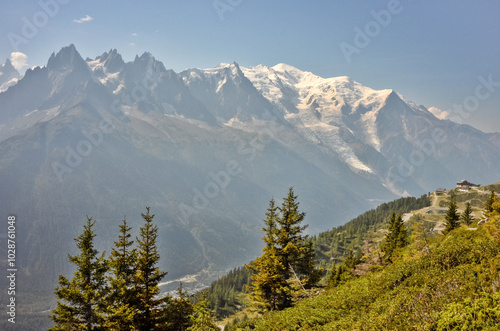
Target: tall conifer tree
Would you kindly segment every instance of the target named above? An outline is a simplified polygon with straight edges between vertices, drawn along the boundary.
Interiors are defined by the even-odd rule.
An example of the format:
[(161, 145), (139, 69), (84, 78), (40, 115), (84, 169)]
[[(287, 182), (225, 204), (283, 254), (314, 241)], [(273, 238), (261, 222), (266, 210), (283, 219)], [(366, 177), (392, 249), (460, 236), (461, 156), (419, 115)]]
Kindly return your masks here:
[(389, 220), (388, 229), (388, 233), (386, 236), (383, 244), (381, 250), (385, 253), (384, 258), (389, 261), (392, 261), (393, 253), (398, 249), (404, 247), (408, 244), (408, 234), (402, 218), (401, 214), (396, 215), (393, 211)]
[(288, 269), (285, 273), (285, 278), (288, 279), (291, 277), (291, 269), (289, 268), (295, 267), (301, 255), (305, 239), (306, 239), (302, 232), (307, 228), (307, 225), (302, 225), (306, 213), (300, 213), (298, 207), (299, 203), (296, 201), (297, 197), (294, 193), (293, 187), (291, 187), (287, 196), (284, 200), (281, 207), (279, 209), (282, 215), (276, 220), (280, 227), (278, 232), (277, 241), (280, 255), (281, 255), (283, 265)]
[(461, 222), (466, 225), (470, 225), (473, 222), (474, 218), (473, 214), (472, 213), (472, 209), (470, 203), (471, 202), (467, 202), (464, 210), (460, 216)]
[(497, 198), (495, 193), (494, 190), (492, 190), (490, 195), (486, 202), (485, 203), (485, 209), (486, 215), (487, 215), (492, 212), (493, 212), (493, 205), (495, 201), (496, 203)]
[(266, 245), (263, 249), (264, 253), (258, 258), (245, 267), (256, 272), (251, 276), (252, 284), (249, 289), (252, 293), (253, 300), (260, 304), (260, 308), (267, 310), (274, 310), (280, 308), (280, 302), (287, 285), (284, 276), (286, 269), (281, 262), (276, 250), (276, 240), (277, 233), (276, 222), (278, 217), (277, 210), (274, 199), (271, 199), (268, 210), (264, 222), (266, 226), (262, 229), (265, 234), (263, 240)]
[(200, 297), (194, 307), (193, 313), (190, 317), (193, 324), (186, 330), (193, 331), (219, 331), (220, 329), (217, 325), (212, 311), (208, 307), (207, 292), (203, 291)]
[(287, 269), (284, 275), (286, 279), (290, 279), (294, 270), (302, 283), (310, 286), (319, 280), (319, 273), (314, 271), (315, 253), (311, 242), (307, 242), (307, 236), (303, 233), (307, 226), (302, 224), (305, 217), (305, 212), (299, 212), (299, 203), (292, 187), (290, 187), (288, 195), (284, 200), (280, 208), (281, 216), (276, 220), (279, 227), (277, 238), (278, 249), (278, 253), (281, 257), (281, 262)]
[(322, 270), (314, 270), (314, 260), (315, 254), (311, 242), (307, 242), (307, 237), (303, 233), (307, 226), (302, 224), (306, 213), (299, 213), (297, 198), (291, 187), (288, 195), (284, 200), (280, 208), (276, 208), (274, 200), (270, 200), (270, 205), (265, 222), (266, 226), (263, 230), (265, 234), (263, 239), (267, 246), (263, 248), (264, 253), (246, 268), (256, 271), (252, 278), (252, 284), (250, 288), (256, 300), (269, 310), (282, 309), (292, 305), (293, 285), (298, 279), (301, 288), (312, 285), (319, 280)]
[(135, 263), (137, 254), (135, 249), (131, 247), (134, 242), (131, 238), (130, 229), (132, 228), (127, 225), (125, 218), (120, 226), (120, 233), (118, 241), (114, 242), (115, 246), (112, 250), (109, 260), (111, 275), (108, 277), (110, 286), (110, 292), (107, 300), (108, 304), (107, 309), (107, 318), (106, 325), (107, 329), (120, 330), (135, 330), (132, 323), (140, 305), (140, 303), (137, 299), (134, 283), (134, 277), (136, 273)]
[(73, 277), (70, 281), (63, 275), (59, 275), (59, 285), (55, 291), (57, 299), (57, 306), (50, 318), (57, 324), (49, 330), (102, 330), (101, 326), (105, 323), (103, 314), (105, 305), (104, 299), (107, 291), (105, 275), (107, 271), (107, 264), (104, 258), (104, 252), (101, 256), (94, 246), (94, 242), (95, 234), (93, 229), (96, 222), (87, 216), (87, 222), (84, 226), (84, 232), (75, 239), (76, 244), (81, 254), (73, 256), (69, 255), (69, 261), (77, 267)]
[(144, 224), (140, 229), (140, 237), (136, 238), (138, 245), (137, 250), (136, 269), (136, 273), (134, 278), (136, 295), (140, 303), (137, 306), (138, 312), (134, 319), (134, 326), (140, 330), (157, 330), (161, 322), (161, 306), (164, 300), (157, 298), (159, 291), (159, 283), (167, 273), (161, 271), (157, 265), (160, 258), (156, 243), (158, 235), (158, 227), (153, 224), (154, 215), (150, 215), (150, 208), (146, 206), (146, 214), (140, 214), (144, 220)]
[(278, 236), (277, 229), (277, 220), (279, 216), (277, 212), (278, 208), (277, 206), (276, 208), (274, 199), (270, 199), (269, 207), (266, 213), (266, 218), (264, 221), (265, 225), (262, 229), (265, 235), (264, 234), (263, 240), (266, 244), (266, 247), (262, 250), (268, 251), (276, 246), (277, 234)]
[(445, 234), (449, 233), (451, 231), (459, 226), (460, 215), (458, 214), (457, 209), (456, 201), (454, 196), (452, 196), (450, 200), (450, 203), (447, 212), (445, 216), (445, 228), (443, 232)]

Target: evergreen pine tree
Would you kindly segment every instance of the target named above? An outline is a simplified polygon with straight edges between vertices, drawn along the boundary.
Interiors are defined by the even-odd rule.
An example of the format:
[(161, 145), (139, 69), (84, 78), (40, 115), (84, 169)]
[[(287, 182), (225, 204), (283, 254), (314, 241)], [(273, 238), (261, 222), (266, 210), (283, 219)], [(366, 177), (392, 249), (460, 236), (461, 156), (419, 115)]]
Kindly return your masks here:
[(299, 260), (297, 264), (297, 270), (302, 276), (301, 282), (304, 284), (305, 288), (310, 288), (316, 285), (320, 280), (323, 274), (324, 270), (323, 268), (315, 268), (316, 258), (316, 253), (313, 247), (313, 242), (308, 240), (305, 241)]
[(277, 232), (277, 221), (279, 216), (277, 212), (278, 208), (275, 205), (274, 199), (270, 199), (269, 207), (266, 213), (266, 218), (264, 222), (266, 226), (262, 229), (265, 235), (264, 234), (263, 240), (266, 244), (266, 248), (263, 250), (269, 250), (274, 247), (276, 247), (276, 242), (278, 233)]
[(314, 270), (315, 254), (312, 244), (303, 233), (307, 226), (301, 225), (306, 213), (299, 213), (297, 199), (291, 187), (288, 195), (284, 200), (281, 207), (277, 208), (272, 198), (265, 222), (266, 226), (263, 230), (265, 234), (263, 239), (266, 244), (263, 255), (245, 267), (256, 272), (252, 276), (252, 286), (248, 288), (252, 291), (254, 299), (261, 304), (261, 307), (269, 310), (282, 309), (290, 306), (292, 302), (292, 295), (294, 290), (292, 286), (298, 280), (301, 288), (314, 285), (320, 278), (323, 270)]
[(404, 223), (403, 218), (401, 214), (398, 214), (397, 219), (397, 223), (399, 228), (398, 230), (398, 234), (396, 242), (396, 248), (399, 249), (405, 247), (409, 244), (409, 237), (407, 229)]
[(258, 303), (259, 307), (263, 310), (274, 310), (283, 308), (282, 303), (285, 299), (290, 296), (289, 289), (286, 280), (283, 275), (286, 269), (279, 260), (274, 247), (273, 247), (246, 267), (255, 272), (252, 276), (252, 284), (249, 288), (253, 300)]
[(322, 269), (315, 269), (315, 252), (311, 241), (308, 241), (308, 237), (303, 234), (308, 225), (301, 225), (305, 217), (305, 213), (299, 211), (299, 203), (292, 187), (290, 187), (289, 192), (279, 209), (281, 216), (276, 220), (279, 227), (277, 238), (278, 250), (283, 266), (287, 268), (284, 275), (285, 279), (291, 279), (293, 270), (304, 285), (308, 287), (315, 285), (320, 278), (323, 271)]
[(146, 207), (146, 214), (140, 214), (144, 220), (144, 224), (140, 229), (140, 237), (136, 238), (138, 245), (137, 249), (136, 268), (136, 273), (134, 278), (135, 288), (135, 295), (139, 302), (136, 307), (138, 311), (134, 319), (134, 326), (140, 330), (156, 330), (161, 322), (162, 315), (160, 307), (164, 299), (157, 298), (159, 291), (159, 284), (162, 279), (167, 273), (161, 271), (157, 265), (160, 258), (156, 243), (158, 235), (158, 227), (153, 224), (154, 215), (150, 215), (150, 208)]
[(344, 265), (348, 268), (351, 269), (355, 268), (356, 264), (358, 264), (358, 262), (356, 257), (354, 254), (352, 249), (350, 249), (349, 252), (348, 256), (346, 257), (344, 261)]
[(492, 205), (492, 208), (493, 210), (489, 215), (490, 218), (494, 220), (498, 220), (500, 216), (500, 203), (495, 197), (495, 201)]
[(496, 200), (496, 195), (494, 191), (495, 190), (492, 190), (490, 195), (486, 202), (485, 203), (485, 214), (487, 215), (492, 212), (493, 212), (493, 204)]
[(108, 278), (110, 286), (110, 292), (107, 301), (107, 319), (105, 325), (108, 330), (134, 330), (133, 323), (134, 318), (140, 305), (135, 292), (134, 279), (136, 271), (135, 265), (136, 257), (136, 250), (132, 247), (133, 243), (130, 232), (131, 228), (127, 224), (125, 218), (120, 226), (120, 233), (118, 241), (114, 242), (115, 246), (111, 252), (109, 263), (111, 274)]
[(297, 270), (297, 265), (301, 256), (305, 250), (304, 243), (306, 238), (303, 234), (303, 232), (307, 227), (307, 225), (302, 225), (306, 213), (300, 213), (298, 207), (297, 196), (294, 194), (293, 187), (291, 187), (287, 196), (279, 209), (282, 216), (277, 218), (277, 222), (280, 227), (279, 227), (277, 239), (278, 249), (278, 254), (280, 255), (282, 264), (287, 268), (284, 274), (285, 279), (291, 279), (291, 268), (294, 268), (296, 272), (301, 276), (308, 271), (306, 270)]
[(472, 209), (469, 201), (468, 203), (467, 201), (466, 206), (460, 217), (462, 223), (468, 226), (469, 225), (473, 222), (474, 218), (473, 214), (472, 213)]
[(342, 271), (340, 266), (337, 267), (334, 263), (331, 269), (330, 274), (330, 275), (327, 282), (327, 286), (328, 288), (332, 288), (338, 286), (340, 283), (340, 279)]
[(336, 287), (344, 283), (348, 280), (353, 278), (354, 277), (350, 270), (350, 268), (345, 265), (345, 263), (338, 265), (338, 267), (335, 265), (333, 265), (327, 283), (327, 288), (331, 288)]
[(412, 232), (410, 240), (412, 243), (412, 254), (416, 255), (418, 256), (422, 254), (426, 254), (430, 253), (430, 250), (427, 239), (428, 236), (426, 228), (425, 229), (424, 218), (420, 215), (417, 216), (417, 221), (412, 228)]
[(187, 292), (182, 289), (182, 284), (180, 284), (175, 297), (170, 295), (167, 296), (165, 300), (165, 306), (163, 310), (165, 325), (161, 330), (168, 331), (186, 331), (191, 324), (190, 316), (194, 313), (194, 307), (189, 298)]
[(389, 261), (392, 261), (394, 252), (398, 249), (405, 247), (408, 243), (408, 234), (401, 215), (393, 212), (389, 220), (388, 229), (388, 233), (385, 238), (384, 242), (381, 248), (382, 252), (384, 252), (384, 258)]
[(214, 317), (212, 312), (208, 308), (207, 292), (203, 291), (200, 297), (194, 307), (193, 314), (190, 316), (192, 324), (187, 330), (192, 331), (219, 331), (220, 329), (217, 325)]
[(450, 200), (450, 203), (447, 212), (445, 216), (445, 228), (443, 232), (445, 234), (449, 233), (451, 231), (459, 226), (460, 215), (458, 214), (457, 209), (456, 201), (454, 196), (452, 196)]
[(107, 264), (104, 258), (104, 253), (100, 256), (94, 245), (95, 234), (93, 228), (96, 222), (87, 216), (87, 222), (84, 226), (84, 232), (74, 240), (81, 254), (73, 256), (69, 255), (69, 261), (77, 267), (73, 277), (70, 281), (63, 275), (59, 275), (59, 286), (56, 288), (55, 293), (58, 300), (56, 309), (52, 311), (51, 319), (55, 322), (55, 326), (49, 330), (101, 330), (104, 320), (103, 313), (105, 304), (104, 299), (106, 295), (106, 284), (105, 275), (107, 271)]
[(266, 310), (272, 310), (279, 309), (280, 300), (287, 285), (284, 276), (286, 269), (281, 262), (276, 249), (276, 241), (277, 231), (276, 224), (278, 216), (274, 199), (271, 199), (264, 223), (267, 226), (263, 228), (264, 234), (263, 241), (267, 244), (263, 249), (264, 253), (259, 258), (244, 267), (255, 272), (251, 277), (253, 283), (249, 287), (253, 300), (258, 303), (260, 308)]

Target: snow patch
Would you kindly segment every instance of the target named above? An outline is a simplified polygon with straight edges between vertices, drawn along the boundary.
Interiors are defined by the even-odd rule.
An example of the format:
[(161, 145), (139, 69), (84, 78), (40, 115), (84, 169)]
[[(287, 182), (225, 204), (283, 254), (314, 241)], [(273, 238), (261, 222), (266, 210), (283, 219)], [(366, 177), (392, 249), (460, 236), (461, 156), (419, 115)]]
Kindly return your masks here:
[(0, 85), (0, 93), (4, 92), (5, 91), (10, 87), (16, 84), (19, 80), (18, 78), (14, 78)]
[[(245, 76), (252, 82), (259, 92), (274, 105), (285, 113), (285, 117), (299, 133), (312, 143), (319, 145), (328, 152), (337, 154), (343, 162), (356, 171), (364, 171), (372, 173), (372, 169), (362, 162), (350, 147), (341, 137), (341, 129), (353, 132), (350, 128), (343, 123), (342, 114), (342, 107), (348, 105), (354, 109), (359, 100), (374, 92), (372, 89), (365, 87), (346, 76), (325, 79), (310, 72), (302, 71), (292, 66), (281, 63), (270, 68), (262, 65), (241, 69)], [(282, 102), (285, 100), (292, 100), (292, 105)], [(377, 144), (375, 137), (371, 137), (371, 141)]]

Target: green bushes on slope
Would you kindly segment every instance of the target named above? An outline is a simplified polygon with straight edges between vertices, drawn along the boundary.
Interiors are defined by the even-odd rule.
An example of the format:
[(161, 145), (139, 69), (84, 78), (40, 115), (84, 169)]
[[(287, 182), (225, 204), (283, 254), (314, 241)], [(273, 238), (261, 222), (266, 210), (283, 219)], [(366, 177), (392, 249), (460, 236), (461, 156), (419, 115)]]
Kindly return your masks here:
[(436, 239), (430, 246), (430, 253), (417, 257), (412, 257), (406, 251), (406, 257), (398, 260), (381, 271), (349, 281), (342, 285), (323, 292), (320, 296), (300, 302), (295, 307), (251, 320), (232, 328), (232, 330), (469, 330), (497, 330), (500, 324), (500, 225), (491, 221), (475, 231), (462, 227), (454, 230), (447, 235)]

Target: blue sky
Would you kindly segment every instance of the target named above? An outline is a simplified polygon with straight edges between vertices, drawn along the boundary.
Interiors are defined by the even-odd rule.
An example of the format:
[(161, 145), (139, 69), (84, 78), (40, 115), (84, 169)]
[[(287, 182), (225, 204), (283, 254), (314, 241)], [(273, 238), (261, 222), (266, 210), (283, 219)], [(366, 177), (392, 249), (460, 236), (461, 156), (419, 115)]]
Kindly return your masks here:
[[(325, 77), (346, 75), (367, 86), (377, 89), (393, 88), (408, 99), (432, 109), (436, 114), (469, 124), (488, 132), (500, 130), (500, 2), (496, 0), (468, 1), (461, 0), (433, 1), (402, 0), (378, 1), (344, 0), (285, 0), (266, 1), (262, 0), (151, 0), (144, 1), (118, 0), (95, 1), (59, 0), (18, 0), (0, 2), (0, 62), (12, 57), (18, 66), (25, 65), (21, 70), (37, 65), (45, 65), (51, 53), (73, 43), (83, 57), (95, 57), (115, 47), (126, 61), (132, 61), (135, 55), (149, 51), (168, 68), (178, 71), (194, 67), (204, 68), (216, 66), (220, 62), (236, 62), (243, 66), (266, 65), (271, 66), (283, 62)], [(30, 23), (37, 29), (29, 30)]]

